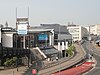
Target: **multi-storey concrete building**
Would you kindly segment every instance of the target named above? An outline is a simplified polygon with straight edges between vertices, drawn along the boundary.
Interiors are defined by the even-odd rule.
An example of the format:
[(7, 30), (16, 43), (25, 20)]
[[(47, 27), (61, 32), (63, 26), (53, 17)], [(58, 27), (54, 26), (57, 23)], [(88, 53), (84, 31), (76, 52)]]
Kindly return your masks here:
[(72, 25), (68, 25), (67, 28), (68, 29), (70, 34), (72, 34), (72, 37), (73, 41), (78, 41), (82, 40), (83, 37), (87, 37), (88, 33), (86, 32), (88, 32), (86, 28), (79, 25), (78, 25), (70, 24)]
[(100, 24), (95, 24), (97, 25), (92, 25), (88, 26), (90, 27), (90, 34), (99, 35), (100, 35)]
[(97, 25), (91, 25), (84, 27), (89, 31), (87, 32), (91, 32), (89, 33), (95, 35), (100, 35), (100, 24), (95, 24)]

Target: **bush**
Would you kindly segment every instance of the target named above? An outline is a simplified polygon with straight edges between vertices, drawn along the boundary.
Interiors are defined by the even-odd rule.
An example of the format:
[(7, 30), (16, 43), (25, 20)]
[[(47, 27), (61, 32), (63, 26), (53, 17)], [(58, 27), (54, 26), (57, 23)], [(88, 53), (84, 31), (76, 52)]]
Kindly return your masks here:
[(75, 49), (74, 45), (71, 45), (71, 47), (70, 45), (66, 51), (69, 57), (70, 56), (73, 54), (73, 53)]
[(5, 66), (8, 67), (12, 65), (16, 62), (17, 58), (18, 57), (14, 57), (10, 59), (8, 57), (4, 63)]

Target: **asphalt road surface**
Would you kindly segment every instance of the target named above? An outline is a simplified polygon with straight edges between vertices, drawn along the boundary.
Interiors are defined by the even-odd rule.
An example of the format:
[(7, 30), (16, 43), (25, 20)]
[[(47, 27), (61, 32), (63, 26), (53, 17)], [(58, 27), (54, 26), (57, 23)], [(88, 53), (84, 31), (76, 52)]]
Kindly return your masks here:
[(89, 48), (89, 41), (87, 41), (83, 44), (84, 50), (88, 53), (89, 53), (89, 49), (90, 49), (92, 54), (94, 55), (92, 56), (96, 59), (97, 63), (93, 70), (90, 71), (86, 74), (84, 75), (100, 75), (100, 51), (99, 53), (100, 50), (98, 50), (92, 45), (91, 44)]

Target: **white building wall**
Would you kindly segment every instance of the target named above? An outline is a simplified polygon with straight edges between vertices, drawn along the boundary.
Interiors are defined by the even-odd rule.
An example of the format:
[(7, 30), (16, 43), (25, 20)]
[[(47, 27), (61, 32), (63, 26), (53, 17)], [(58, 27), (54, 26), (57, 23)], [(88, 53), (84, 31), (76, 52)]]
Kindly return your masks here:
[(70, 27), (70, 25), (66, 28), (68, 29), (70, 34), (72, 34), (73, 39), (72, 37), (73, 41), (78, 41), (82, 40), (83, 37), (87, 35), (88, 31), (85, 30), (87, 29), (83, 27), (78, 25), (71, 25)]
[(5, 47), (13, 47), (13, 34), (2, 34), (2, 45)]
[(0, 44), (1, 42), (1, 27), (0, 29)]
[(75, 25), (73, 26), (69, 26), (66, 28), (70, 31), (69, 32), (72, 36), (73, 41), (79, 40), (80, 33), (79, 35), (80, 30), (79, 25)]
[(100, 35), (100, 24), (98, 24), (97, 27), (96, 31), (97, 29), (97, 35)]
[(81, 40), (83, 35), (82, 31), (82, 27), (80, 25), (79, 28), (79, 42)]
[(96, 26), (94, 25), (91, 26), (90, 24), (90, 34), (96, 34)]
[(68, 39), (72, 39), (72, 36), (71, 35), (63, 34), (58, 34), (58, 39), (61, 40)]
[(90, 34), (99, 35), (100, 35), (100, 24), (96, 24), (98, 25), (90, 25)]

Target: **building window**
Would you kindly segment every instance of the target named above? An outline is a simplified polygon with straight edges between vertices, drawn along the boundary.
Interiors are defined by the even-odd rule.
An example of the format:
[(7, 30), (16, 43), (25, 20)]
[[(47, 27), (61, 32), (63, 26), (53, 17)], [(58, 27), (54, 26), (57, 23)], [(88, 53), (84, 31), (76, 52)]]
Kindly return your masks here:
[(58, 39), (58, 34), (55, 34), (54, 37), (54, 39)]

